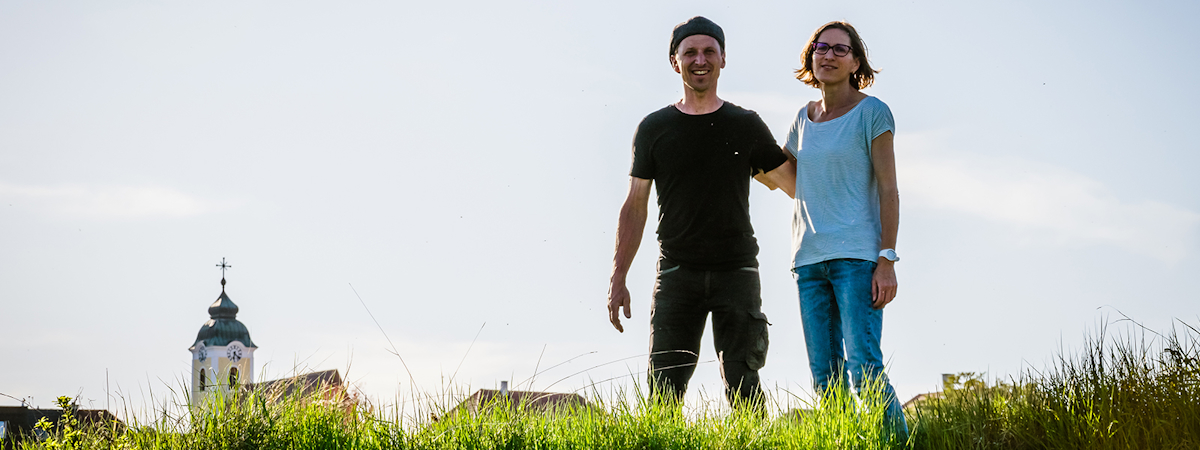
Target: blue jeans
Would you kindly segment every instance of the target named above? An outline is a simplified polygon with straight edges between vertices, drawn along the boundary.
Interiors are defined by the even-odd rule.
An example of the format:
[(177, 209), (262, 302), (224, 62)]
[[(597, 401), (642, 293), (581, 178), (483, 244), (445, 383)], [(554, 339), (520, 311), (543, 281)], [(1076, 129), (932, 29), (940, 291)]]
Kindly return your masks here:
[(856, 259), (835, 259), (793, 268), (798, 288), (802, 322), (814, 387), (820, 395), (834, 382), (841, 386), (848, 369), (856, 391), (862, 392), (864, 380), (877, 382), (887, 406), (885, 416), (900, 440), (907, 441), (908, 431), (901, 405), (885, 373), (880, 344), (883, 311), (871, 308), (871, 288), (876, 262)]

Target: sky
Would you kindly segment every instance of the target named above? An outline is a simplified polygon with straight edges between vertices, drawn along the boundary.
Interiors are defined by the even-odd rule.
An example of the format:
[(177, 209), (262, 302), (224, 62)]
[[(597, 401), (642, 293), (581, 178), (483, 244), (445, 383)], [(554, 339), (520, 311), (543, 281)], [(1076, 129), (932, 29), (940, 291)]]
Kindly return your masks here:
[[(899, 297), (885, 310), (883, 352), (901, 400), (939, 388), (941, 373), (982, 372), (1001, 379), (1048, 366), (1059, 354), (1071, 354), (1102, 326), (1128, 330), (1125, 316), (1157, 332), (1200, 320), (1200, 296), (1191, 282), (1200, 268), (1200, 147), (1188, 131), (1199, 118), (1200, 89), (1190, 81), (1200, 69), (1200, 4), (1193, 2), (690, 2), (112, 1), (105, 2), (0, 0), (0, 368), (0, 405), (51, 406), (58, 395), (78, 396), (86, 408), (157, 405), (185, 385), (194, 339), (220, 289), (218, 261), (229, 260), (227, 291), (256, 344), (256, 378), (271, 379), (311, 370), (340, 369), (360, 394), (381, 404), (398, 403), (413, 392), (443, 395), (512, 383), (524, 390), (625, 392), (644, 379), (650, 298), (657, 250), (653, 217), (629, 276), (634, 314), (620, 334), (608, 323), (605, 307), (618, 210), (626, 194), (633, 131), (643, 116), (682, 97), (682, 86), (666, 55), (671, 27), (697, 14), (725, 28), (727, 57), (717, 94), (761, 114), (781, 144), (797, 110), (820, 93), (792, 78), (801, 46), (817, 26), (832, 20), (849, 20), (864, 38), (879, 74), (867, 93), (888, 103), (897, 123), (895, 143), (901, 201)], [(771, 393), (806, 397), (811, 383), (789, 262), (792, 200), (756, 184), (751, 191), (751, 215), (760, 247), (764, 310), (770, 319), (771, 349), (761, 378)], [(721, 397), (720, 380), (708, 333), (688, 402)]]

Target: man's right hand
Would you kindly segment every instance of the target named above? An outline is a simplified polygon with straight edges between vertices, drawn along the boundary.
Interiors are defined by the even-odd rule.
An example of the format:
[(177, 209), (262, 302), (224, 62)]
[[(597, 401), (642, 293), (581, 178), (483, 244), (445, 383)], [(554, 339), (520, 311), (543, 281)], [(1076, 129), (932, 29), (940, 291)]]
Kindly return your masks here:
[(625, 318), (631, 318), (630, 305), (630, 294), (624, 283), (614, 283), (610, 287), (608, 309), (610, 321), (618, 331), (623, 333), (623, 327), (621, 323), (618, 311), (623, 308)]

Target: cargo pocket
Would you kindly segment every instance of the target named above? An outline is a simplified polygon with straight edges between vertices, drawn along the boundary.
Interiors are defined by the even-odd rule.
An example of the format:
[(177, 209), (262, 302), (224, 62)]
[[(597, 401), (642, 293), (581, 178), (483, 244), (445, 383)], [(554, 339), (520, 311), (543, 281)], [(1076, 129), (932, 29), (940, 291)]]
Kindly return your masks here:
[(750, 312), (751, 317), (749, 334), (752, 340), (746, 359), (746, 363), (751, 370), (758, 370), (765, 366), (769, 343), (769, 338), (768, 327), (770, 324), (765, 314), (761, 312)]

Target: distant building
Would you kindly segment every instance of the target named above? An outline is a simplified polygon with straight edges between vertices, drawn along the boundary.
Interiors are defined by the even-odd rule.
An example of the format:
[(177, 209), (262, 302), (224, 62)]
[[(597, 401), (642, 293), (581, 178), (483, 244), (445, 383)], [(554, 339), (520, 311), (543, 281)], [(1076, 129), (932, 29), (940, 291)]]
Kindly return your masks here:
[[(192, 353), (191, 390), (190, 398), (193, 406), (200, 404), (198, 400), (203, 399), (216, 392), (229, 392), (253, 381), (254, 372), (253, 355), (257, 347), (253, 342), (245, 325), (236, 319), (239, 308), (231, 300), (225, 291), (226, 279), (222, 277), (221, 282), (222, 290), (217, 300), (208, 307), (210, 319), (201, 327), (193, 344), (188, 350)], [(222, 259), (221, 269), (228, 267)]]
[[(254, 382), (254, 353), (257, 348), (250, 336), (247, 327), (235, 318), (240, 309), (234, 304), (225, 291), (226, 280), (223, 275), (221, 282), (222, 290), (216, 301), (209, 306), (210, 319), (201, 327), (193, 344), (188, 350), (192, 353), (191, 400), (193, 408), (203, 404), (203, 400), (217, 394), (241, 393), (253, 391), (265, 395), (270, 402), (285, 401), (293, 395), (298, 396), (304, 401), (317, 401), (334, 404), (343, 407), (350, 407), (354, 405), (337, 370), (330, 370), (303, 374), (292, 377), (258, 383)], [(230, 266), (224, 260), (218, 265), (223, 271)]]
[(580, 395), (572, 393), (561, 393), (526, 391), (507, 391), (507, 382), (502, 382), (501, 390), (480, 389), (445, 414), (448, 418), (462, 410), (475, 414), (482, 409), (503, 405), (515, 408), (519, 406), (525, 409), (540, 412), (552, 412), (587, 406), (588, 404), (585, 398)]
[(903, 409), (908, 410), (914, 408), (919, 404), (931, 400), (940, 399), (944, 397), (944, 391), (952, 390), (959, 381), (960, 377), (970, 380), (974, 378), (976, 374), (971, 372), (964, 372), (966, 373), (952, 374), (947, 373), (941, 375), (943, 388), (943, 391), (933, 392), (918, 394), (903, 404)]
[(287, 378), (252, 384), (244, 385), (243, 389), (247, 391), (253, 391), (265, 397), (266, 401), (270, 403), (293, 401), (293, 399), (303, 402), (318, 402), (335, 406), (348, 411), (355, 406), (356, 400), (349, 395), (338, 371), (333, 369), (319, 372), (312, 372)]
[[(20, 406), (10, 407), (0, 407), (0, 449), (9, 450), (17, 448), (19, 441), (32, 439), (37, 441), (45, 438), (35, 431), (34, 426), (41, 417), (57, 425), (63, 414), (63, 410), (37, 409)], [(125, 425), (107, 410), (77, 410), (73, 411), (81, 427), (104, 426), (114, 426), (123, 431)]]
[(939, 392), (932, 392), (930, 393), (923, 393), (915, 396), (902, 405), (903, 409), (908, 410), (915, 408), (919, 404), (932, 399), (939, 399), (943, 397), (943, 393)]

